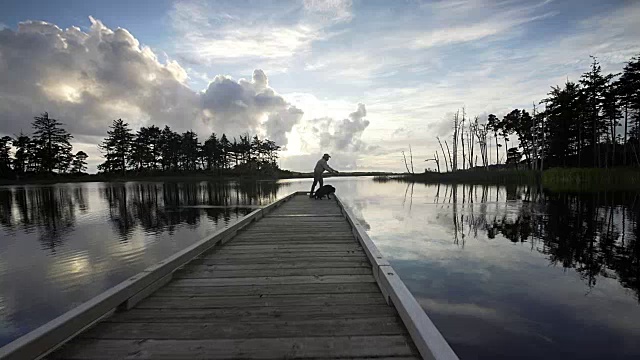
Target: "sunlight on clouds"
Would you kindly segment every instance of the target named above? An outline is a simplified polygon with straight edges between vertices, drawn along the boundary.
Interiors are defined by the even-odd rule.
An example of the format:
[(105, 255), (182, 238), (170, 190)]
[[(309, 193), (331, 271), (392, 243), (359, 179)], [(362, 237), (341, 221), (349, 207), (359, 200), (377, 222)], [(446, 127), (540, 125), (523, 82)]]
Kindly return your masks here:
[(43, 90), (51, 100), (67, 102), (78, 103), (81, 101), (81, 91), (73, 86), (64, 84), (60, 84), (54, 83), (53, 85), (47, 86), (41, 86)]

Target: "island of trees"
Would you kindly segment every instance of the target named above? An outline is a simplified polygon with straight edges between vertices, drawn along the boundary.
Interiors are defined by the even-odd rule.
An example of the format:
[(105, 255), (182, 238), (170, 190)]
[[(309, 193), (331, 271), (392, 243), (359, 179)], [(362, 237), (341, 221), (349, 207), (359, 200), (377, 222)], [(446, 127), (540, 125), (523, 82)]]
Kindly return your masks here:
[[(273, 176), (281, 172), (277, 163), (279, 146), (273, 141), (246, 134), (229, 140), (224, 133), (219, 137), (213, 132), (202, 144), (194, 131), (188, 131), (181, 134), (174, 131), (167, 125), (162, 129), (154, 125), (143, 127), (134, 133), (125, 121), (119, 119), (114, 121), (107, 132), (107, 136), (98, 146), (105, 160), (98, 167), (99, 175), (107, 178), (117, 176), (150, 176), (171, 173), (205, 173), (209, 175), (252, 175)], [(66, 131), (63, 123), (44, 113), (34, 119), (32, 126), (34, 131), (31, 136), (22, 133), (14, 137), (5, 136), (0, 139), (0, 179), (14, 179), (81, 178), (86, 175), (88, 155), (81, 150), (73, 154), (70, 141), (74, 137)]]

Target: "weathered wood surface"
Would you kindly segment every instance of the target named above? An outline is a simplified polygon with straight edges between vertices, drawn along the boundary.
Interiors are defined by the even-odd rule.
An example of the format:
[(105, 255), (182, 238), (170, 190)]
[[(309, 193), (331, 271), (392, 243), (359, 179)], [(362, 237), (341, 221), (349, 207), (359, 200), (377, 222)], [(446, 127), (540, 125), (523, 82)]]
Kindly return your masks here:
[(115, 314), (62, 347), (50, 357), (58, 359), (104, 359), (125, 358), (148, 359), (200, 359), (231, 358), (255, 359), (286, 358), (417, 358), (419, 354), (395, 308), (387, 304), (372, 273), (371, 264), (336, 202), (332, 200), (314, 200), (299, 194), (254, 224), (239, 232), (226, 244), (203, 254), (174, 273), (171, 282), (140, 302), (131, 310)]

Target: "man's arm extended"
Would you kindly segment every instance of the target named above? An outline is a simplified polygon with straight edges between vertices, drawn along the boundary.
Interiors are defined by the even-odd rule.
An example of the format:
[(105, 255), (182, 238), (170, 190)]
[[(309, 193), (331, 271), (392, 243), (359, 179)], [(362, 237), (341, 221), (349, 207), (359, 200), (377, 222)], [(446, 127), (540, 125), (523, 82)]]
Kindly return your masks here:
[(332, 168), (331, 168), (325, 160), (323, 163), (323, 166), (325, 169), (326, 170), (333, 173), (337, 173), (339, 172)]

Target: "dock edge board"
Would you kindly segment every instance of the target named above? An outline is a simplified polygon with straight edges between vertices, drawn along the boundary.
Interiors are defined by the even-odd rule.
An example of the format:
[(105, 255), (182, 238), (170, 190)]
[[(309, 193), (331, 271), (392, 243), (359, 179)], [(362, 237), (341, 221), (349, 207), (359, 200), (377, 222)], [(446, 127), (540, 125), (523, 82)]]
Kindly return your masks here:
[(428, 316), (389, 263), (380, 252), (350, 209), (344, 205), (339, 196), (334, 196), (344, 216), (352, 227), (353, 234), (364, 249), (367, 256), (372, 265), (375, 279), (387, 302), (396, 308), (411, 337), (423, 358), (431, 360), (459, 360), (458, 357)]
[(166, 283), (175, 271), (206, 251), (226, 241), (240, 230), (253, 223), (301, 192), (293, 192), (270, 204), (251, 212), (237, 222), (214, 233), (178, 252), (155, 264), (52, 320), (0, 348), (0, 359), (7, 360), (41, 359), (78, 335), (114, 313), (118, 309), (128, 309)]

